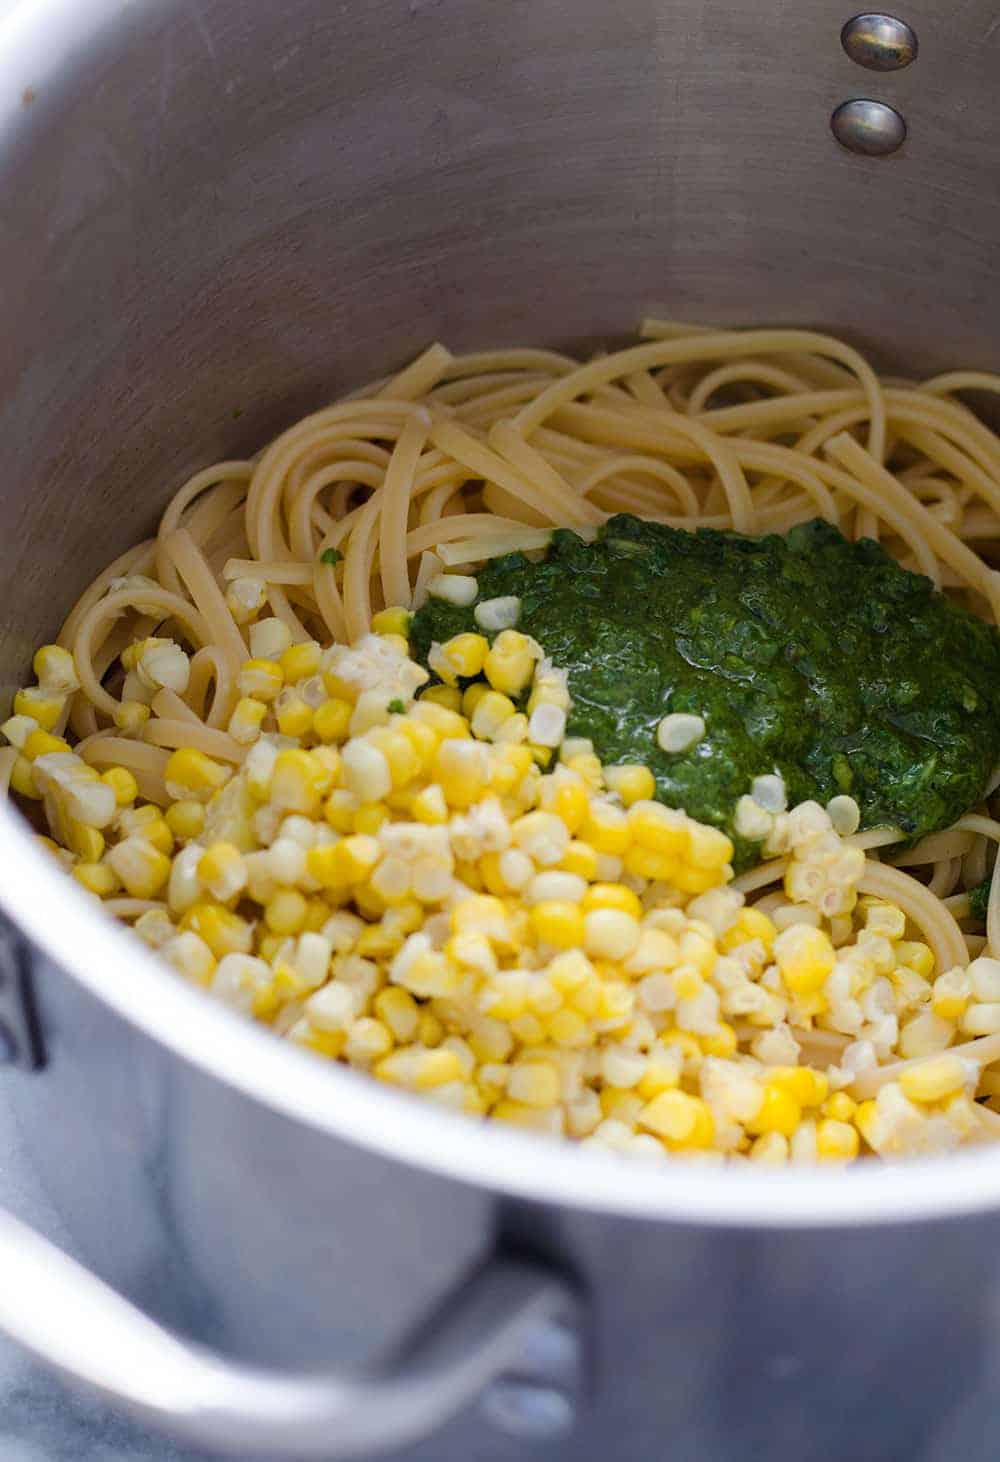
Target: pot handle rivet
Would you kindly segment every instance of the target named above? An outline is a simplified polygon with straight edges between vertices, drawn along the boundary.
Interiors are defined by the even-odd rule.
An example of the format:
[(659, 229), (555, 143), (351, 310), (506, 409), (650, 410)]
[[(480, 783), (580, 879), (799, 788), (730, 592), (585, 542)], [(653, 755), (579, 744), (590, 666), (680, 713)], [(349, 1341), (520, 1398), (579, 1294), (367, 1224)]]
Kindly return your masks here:
[(855, 98), (844, 102), (833, 112), (830, 124), (835, 139), (848, 151), (867, 156), (887, 156), (898, 150), (906, 139), (907, 129), (904, 119), (894, 108), (883, 102), (864, 98)]
[(870, 70), (886, 72), (902, 69), (910, 65), (918, 55), (918, 41), (914, 30), (905, 21), (885, 13), (867, 12), (855, 15), (844, 24), (841, 33), (841, 43), (845, 52), (853, 62)]

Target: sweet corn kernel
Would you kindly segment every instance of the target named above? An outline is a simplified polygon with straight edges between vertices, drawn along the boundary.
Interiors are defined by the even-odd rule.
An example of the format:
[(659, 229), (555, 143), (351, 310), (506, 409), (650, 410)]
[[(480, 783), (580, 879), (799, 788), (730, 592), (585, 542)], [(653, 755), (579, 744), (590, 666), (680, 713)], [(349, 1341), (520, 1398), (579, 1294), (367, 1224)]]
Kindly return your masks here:
[[(483, 693), (478, 696), (471, 710), (471, 728), (474, 736), (479, 739), (493, 741), (501, 729), (516, 713), (516, 706), (509, 697), (497, 691), (490, 690), (483, 686)], [(478, 685), (470, 688), (470, 692), (480, 687)]]
[(247, 870), (241, 853), (232, 843), (216, 842), (211, 845), (200, 858), (197, 868), (198, 879), (216, 901), (225, 904), (237, 898), (247, 884)]
[(582, 945), (584, 936), (584, 917), (578, 905), (574, 903), (553, 900), (536, 904), (531, 911), (531, 925), (536, 938), (541, 942), (551, 945), (557, 949), (569, 949)]
[(101, 859), (105, 848), (105, 839), (98, 830), (70, 819), (68, 826), (67, 846), (76, 856), (85, 862), (96, 863)]
[(632, 806), (635, 802), (651, 800), (655, 795), (655, 780), (651, 771), (645, 766), (630, 764), (624, 764), (618, 766), (605, 768), (604, 773), (605, 781), (609, 789), (617, 794), (627, 808)]
[(23, 754), (29, 761), (33, 761), (39, 756), (55, 752), (70, 753), (71, 748), (68, 742), (63, 739), (41, 729), (35, 729), (28, 734), (21, 749)]
[(275, 714), (280, 734), (294, 738), (302, 738), (308, 735), (313, 728), (314, 710), (294, 689), (285, 688), (279, 695), (275, 702)]
[(35, 655), (32, 662), (33, 670), (40, 686), (63, 697), (79, 689), (80, 683), (72, 653), (55, 644), (42, 645)]
[(786, 987), (795, 994), (811, 994), (821, 989), (833, 968), (836, 953), (828, 936), (820, 930), (804, 924), (794, 924), (775, 937), (773, 948), (774, 956)]
[(312, 730), (320, 742), (342, 744), (347, 738), (353, 712), (353, 707), (350, 701), (340, 698), (328, 698), (313, 712)]
[(101, 774), (101, 780), (112, 789), (117, 806), (121, 808), (127, 807), (135, 802), (139, 794), (138, 784), (133, 774), (124, 767), (111, 767)]
[(230, 769), (221, 765), (203, 753), (189, 748), (173, 751), (166, 765), (165, 772), (166, 788), (169, 796), (176, 801), (192, 799), (206, 804), (214, 793), (228, 782), (232, 774)]
[(703, 1148), (710, 1146), (714, 1138), (715, 1127), (710, 1108), (700, 1099), (675, 1089), (667, 1089), (658, 1094), (642, 1108), (638, 1116), (638, 1124), (654, 1133), (672, 1146)]
[(846, 1122), (827, 1118), (818, 1123), (816, 1129), (816, 1154), (821, 1160), (847, 1162), (852, 1161), (858, 1156), (860, 1148), (860, 1139), (855, 1127)]
[(584, 916), (584, 947), (587, 954), (594, 958), (620, 961), (628, 958), (638, 945), (640, 934), (640, 924), (633, 915), (616, 908), (597, 908), (586, 912)]
[(110, 865), (97, 862), (79, 862), (71, 870), (74, 878), (87, 890), (101, 898), (110, 897), (119, 886), (117, 878)]
[(198, 838), (203, 831), (205, 820), (205, 807), (199, 802), (191, 798), (171, 803), (164, 814), (164, 820), (174, 838), (181, 841), (190, 841)]
[(13, 703), (13, 715), (28, 717), (35, 722), (45, 731), (52, 732), (61, 715), (65, 704), (65, 694), (51, 691), (41, 686), (31, 686), (16, 692)]
[(583, 906), (586, 912), (599, 909), (613, 909), (631, 915), (633, 919), (638, 920), (642, 917), (642, 905), (640, 899), (632, 890), (621, 884), (607, 883), (595, 883), (587, 889), (583, 899)]
[(281, 654), (279, 662), (285, 684), (293, 684), (315, 675), (320, 668), (321, 646), (315, 641), (306, 641), (291, 645)]
[(267, 926), (273, 933), (285, 935), (300, 933), (305, 927), (308, 911), (307, 899), (297, 889), (285, 888), (278, 890), (266, 904), (264, 910), (264, 916)]
[(252, 948), (253, 930), (249, 923), (224, 906), (205, 901), (192, 905), (182, 916), (180, 924), (182, 930), (189, 930), (199, 935), (208, 946), (214, 956), (219, 959), (230, 953), (240, 953), (249, 954)]
[(762, 1087), (762, 1104), (755, 1116), (746, 1122), (747, 1131), (756, 1134), (779, 1133), (786, 1137), (791, 1137), (798, 1127), (802, 1117), (801, 1105), (780, 1085), (766, 1080)]
[(260, 733), (263, 722), (267, 714), (267, 707), (264, 702), (251, 697), (242, 697), (237, 703), (229, 720), (227, 728), (229, 735), (241, 745), (248, 745), (255, 741)]
[(237, 683), (241, 695), (269, 703), (275, 700), (284, 685), (284, 674), (280, 663), (267, 659), (248, 659), (242, 666), (238, 676)]
[(429, 687), (421, 695), (420, 704), (436, 706), (454, 713), (460, 712), (462, 703), (462, 693), (457, 687), (442, 684)]
[(410, 803), (410, 813), (415, 820), (428, 825), (439, 825), (447, 822), (449, 814), (444, 794), (439, 785), (432, 784), (422, 789)]
[(492, 688), (513, 697), (519, 696), (531, 681), (537, 656), (529, 638), (515, 630), (509, 629), (499, 633), (485, 656), (482, 669)]
[(559, 1073), (555, 1066), (548, 1062), (531, 1060), (527, 1061), (522, 1060), (511, 1067), (507, 1090), (511, 1099), (538, 1108), (552, 1107), (558, 1102), (560, 1093)]
[(171, 867), (169, 858), (139, 837), (128, 837), (113, 847), (107, 855), (108, 864), (131, 898), (151, 899), (156, 897), (167, 883)]
[(598, 853), (618, 856), (624, 853), (633, 839), (629, 820), (632, 810), (627, 814), (609, 802), (594, 800), (590, 805), (588, 816), (579, 833), (581, 839), (591, 845)]

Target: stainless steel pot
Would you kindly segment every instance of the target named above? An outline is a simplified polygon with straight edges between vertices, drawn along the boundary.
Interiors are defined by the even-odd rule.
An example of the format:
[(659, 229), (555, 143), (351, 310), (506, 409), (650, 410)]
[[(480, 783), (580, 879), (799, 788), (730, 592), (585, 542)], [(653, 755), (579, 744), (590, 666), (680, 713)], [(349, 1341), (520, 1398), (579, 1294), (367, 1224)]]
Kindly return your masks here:
[[(365, 5), (301, 0), (16, 0), (0, 19), (0, 433), (6, 461), (0, 492), (0, 668), (9, 689), (90, 575), (149, 529), (175, 483), (198, 463), (255, 448), (298, 414), (402, 361), (435, 336), (454, 344), (611, 341), (646, 310), (723, 321), (794, 321), (835, 328), (910, 369), (997, 364), (995, 77), (1000, 38), (991, 3), (907, 5), (921, 57), (905, 71), (864, 71), (839, 44), (847, 7), (828, 0), (628, 0), (612, 7), (589, 0), (369, 0)], [(0, 818), (0, 905), (10, 919), (0, 955), (0, 1036), (22, 1129), (87, 1272), (7, 1216), (0, 1220), (0, 1325), (68, 1374), (199, 1447), (267, 1457), (370, 1455), (402, 1446), (412, 1460), (519, 1458), (529, 1437), (544, 1458), (841, 1459), (949, 1458), (962, 1419), (997, 1390), (1000, 1163), (990, 1149), (937, 1164), (765, 1175), (624, 1163), (448, 1117), (283, 1046), (181, 984), (84, 902), (5, 813)], [(910, 127), (906, 145), (887, 159), (849, 153), (831, 138), (830, 113), (850, 97), (890, 102)], [(899, 138), (900, 126), (870, 106), (841, 113), (842, 138), (863, 149)], [(999, 1431), (973, 1427), (961, 1455), (994, 1458)]]

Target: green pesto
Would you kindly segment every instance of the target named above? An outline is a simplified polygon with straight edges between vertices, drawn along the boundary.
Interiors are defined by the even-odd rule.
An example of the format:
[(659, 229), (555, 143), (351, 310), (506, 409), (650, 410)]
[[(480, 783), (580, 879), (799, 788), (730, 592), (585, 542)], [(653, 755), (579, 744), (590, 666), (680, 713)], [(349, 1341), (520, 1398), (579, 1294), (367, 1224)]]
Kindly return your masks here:
[[(732, 834), (733, 807), (755, 776), (778, 770), (785, 780), (790, 804), (848, 793), (860, 803), (863, 827), (894, 824), (912, 839), (947, 826), (979, 800), (1000, 754), (1000, 633), (936, 592), (928, 579), (904, 570), (870, 539), (853, 544), (822, 520), (759, 539), (707, 530), (691, 533), (621, 515), (608, 521), (593, 544), (558, 529), (541, 563), (517, 553), (491, 561), (478, 574), (479, 598), (517, 594), (523, 603), (517, 628), (535, 637), (555, 664), (568, 670), (573, 705), (566, 734), (590, 737), (604, 763), (641, 762), (652, 768), (661, 800)], [(411, 639), (414, 654), (425, 662), (431, 643), (476, 627), (472, 610), (432, 599), (412, 618)], [(703, 740), (682, 754), (664, 754), (655, 739), (660, 718), (674, 712), (697, 713), (707, 723)], [(756, 862), (760, 847), (735, 838), (738, 868)]]
[(968, 891), (970, 914), (978, 923), (985, 925), (992, 875), (988, 875), (985, 879)]

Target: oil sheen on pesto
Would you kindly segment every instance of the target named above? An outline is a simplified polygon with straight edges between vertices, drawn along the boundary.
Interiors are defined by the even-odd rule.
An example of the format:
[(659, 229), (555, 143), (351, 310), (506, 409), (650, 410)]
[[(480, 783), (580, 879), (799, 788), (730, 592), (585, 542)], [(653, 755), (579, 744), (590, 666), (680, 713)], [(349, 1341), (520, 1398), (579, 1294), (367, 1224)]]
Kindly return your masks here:
[[(707, 530), (691, 533), (621, 515), (610, 519), (592, 544), (558, 529), (541, 563), (515, 553), (489, 562), (478, 574), (479, 599), (515, 594), (522, 600), (518, 629), (535, 637), (555, 664), (567, 670), (573, 703), (566, 734), (590, 738), (604, 763), (641, 762), (652, 768), (660, 800), (731, 833), (735, 803), (757, 776), (777, 770), (785, 780), (790, 804), (849, 793), (861, 807), (862, 827), (896, 825), (911, 839), (947, 826), (978, 800), (1000, 756), (1000, 633), (936, 592), (928, 579), (904, 570), (871, 540), (852, 543), (821, 520), (795, 528), (786, 536), (749, 537)], [(432, 598), (412, 619), (413, 652), (425, 661), (432, 642), (476, 627), (472, 611)], [(659, 720), (674, 712), (696, 713), (706, 722), (703, 740), (681, 754), (666, 754), (656, 743)], [(760, 848), (736, 838), (738, 867), (755, 862)]]

